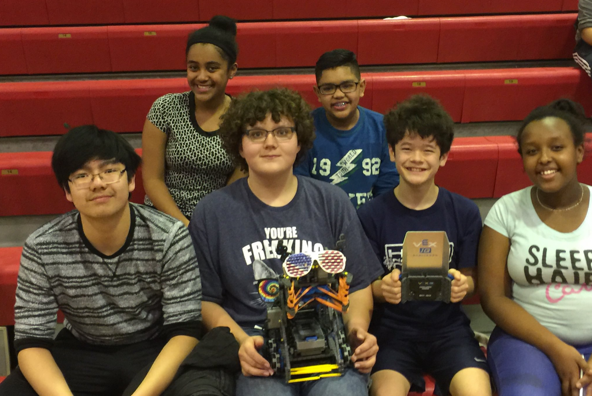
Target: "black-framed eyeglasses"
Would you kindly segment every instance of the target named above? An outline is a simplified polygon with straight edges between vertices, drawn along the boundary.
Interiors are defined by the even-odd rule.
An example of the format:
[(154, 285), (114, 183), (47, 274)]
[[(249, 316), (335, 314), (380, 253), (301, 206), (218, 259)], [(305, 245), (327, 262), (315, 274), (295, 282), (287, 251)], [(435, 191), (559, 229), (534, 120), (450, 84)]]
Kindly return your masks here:
[(277, 140), (282, 141), (286, 141), (292, 138), (295, 131), (295, 127), (290, 127), (282, 126), (274, 129), (270, 131), (260, 128), (253, 128), (246, 131), (245, 134), (246, 137), (253, 142), (257, 143), (264, 142), (267, 138), (269, 134), (272, 134)]
[(121, 178), (123, 174), (127, 169), (120, 170), (116, 168), (110, 168), (103, 171), (96, 173), (92, 173), (82, 172), (74, 174), (71, 178), (67, 179), (78, 189), (83, 189), (88, 188), (94, 179), (95, 176), (98, 176), (101, 181), (105, 184), (112, 184), (118, 182)]
[(317, 87), (321, 95), (330, 95), (336, 92), (336, 89), (339, 88), (342, 93), (350, 93), (355, 91), (357, 87), (360, 82), (346, 81), (339, 84), (324, 84)]

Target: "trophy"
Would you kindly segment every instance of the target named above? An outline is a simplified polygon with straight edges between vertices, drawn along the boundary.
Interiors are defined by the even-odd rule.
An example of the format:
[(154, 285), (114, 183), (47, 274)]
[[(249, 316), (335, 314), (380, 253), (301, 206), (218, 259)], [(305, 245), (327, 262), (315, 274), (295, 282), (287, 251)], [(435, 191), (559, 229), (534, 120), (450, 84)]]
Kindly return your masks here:
[(449, 267), (450, 247), (446, 231), (411, 231), (406, 233), (403, 244), (402, 257), (402, 270), (400, 278), (402, 285), (402, 294), (401, 303), (408, 301), (435, 301), (450, 302), (451, 286), (452, 275), (448, 274)]

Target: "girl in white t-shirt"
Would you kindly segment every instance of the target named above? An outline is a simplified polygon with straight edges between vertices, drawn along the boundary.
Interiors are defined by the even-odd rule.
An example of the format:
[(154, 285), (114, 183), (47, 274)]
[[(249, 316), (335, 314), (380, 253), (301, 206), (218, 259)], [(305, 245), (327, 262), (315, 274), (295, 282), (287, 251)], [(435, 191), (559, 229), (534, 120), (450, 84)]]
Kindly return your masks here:
[[(588, 312), (592, 302), (592, 213), (590, 209), (590, 187), (578, 182), (577, 165), (582, 162), (584, 155), (583, 111), (580, 105), (568, 100), (558, 100), (549, 105), (535, 109), (525, 120), (516, 137), (525, 172), (534, 185), (504, 196), (495, 204), (486, 219), (479, 250), (479, 283), (483, 308), (497, 325), (490, 340), (488, 359), (500, 396), (567, 396), (578, 395), (579, 389), (592, 382), (592, 362), (588, 362), (592, 348), (592, 315)], [(592, 395), (592, 385), (586, 394)]]

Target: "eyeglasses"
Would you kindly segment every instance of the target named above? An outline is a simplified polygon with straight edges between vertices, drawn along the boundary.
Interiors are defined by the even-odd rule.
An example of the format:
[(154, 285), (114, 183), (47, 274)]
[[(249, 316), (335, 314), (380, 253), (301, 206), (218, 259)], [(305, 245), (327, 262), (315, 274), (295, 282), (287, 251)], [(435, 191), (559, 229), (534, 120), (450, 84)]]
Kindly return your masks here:
[(82, 172), (75, 174), (71, 179), (67, 179), (78, 189), (84, 189), (89, 187), (93, 180), (95, 176), (98, 176), (101, 181), (105, 184), (112, 184), (118, 182), (121, 178), (126, 169), (121, 170), (113, 168), (109, 168), (101, 172), (94, 174)]
[(330, 95), (336, 92), (336, 89), (339, 88), (342, 93), (350, 93), (355, 91), (359, 83), (360, 82), (346, 81), (337, 85), (333, 84), (325, 84), (318, 86), (318, 91), (323, 95)]
[(295, 131), (295, 127), (289, 127), (281, 126), (283, 127), (278, 127), (270, 131), (260, 128), (249, 129), (245, 132), (245, 136), (253, 142), (258, 143), (264, 142), (267, 138), (269, 134), (272, 134), (277, 140), (282, 141), (286, 141), (291, 139)]

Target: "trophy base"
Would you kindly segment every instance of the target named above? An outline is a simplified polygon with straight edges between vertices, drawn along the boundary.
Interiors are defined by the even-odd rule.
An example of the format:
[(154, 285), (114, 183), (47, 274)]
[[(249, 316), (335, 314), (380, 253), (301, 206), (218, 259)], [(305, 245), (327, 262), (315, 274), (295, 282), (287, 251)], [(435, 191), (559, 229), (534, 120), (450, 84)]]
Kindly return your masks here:
[(451, 280), (448, 276), (434, 275), (411, 275), (407, 274), (402, 276), (401, 282), (402, 284), (402, 295), (401, 302), (403, 303), (409, 301), (441, 301), (446, 303), (450, 303), (451, 285)]

